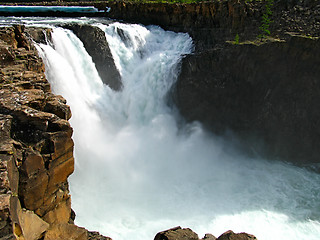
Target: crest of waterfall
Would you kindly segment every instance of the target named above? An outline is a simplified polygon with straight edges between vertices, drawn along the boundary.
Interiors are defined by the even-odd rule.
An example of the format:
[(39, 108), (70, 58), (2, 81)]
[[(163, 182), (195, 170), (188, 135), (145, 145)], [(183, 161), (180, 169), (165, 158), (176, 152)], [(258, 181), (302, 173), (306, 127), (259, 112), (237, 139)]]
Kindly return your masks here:
[(101, 82), (91, 58), (85, 50), (80, 40), (69, 30), (53, 28), (53, 46), (40, 44), (38, 48), (46, 66), (46, 74), (55, 93), (63, 95), (71, 107), (73, 115), (71, 121), (74, 131), (76, 166), (75, 172), (70, 179), (70, 188), (72, 196), (72, 206), (77, 214), (76, 223), (92, 230), (98, 231), (117, 240), (126, 239), (139, 240), (152, 239), (159, 231), (179, 225), (193, 229), (202, 237), (205, 233), (210, 232), (217, 236), (229, 229), (238, 232), (244, 231), (254, 234), (260, 240), (278, 239), (283, 240), (301, 239), (316, 240), (320, 235), (320, 175), (282, 162), (259, 159), (250, 159), (237, 153), (224, 140), (206, 133), (198, 123), (177, 127), (174, 111), (166, 105), (167, 94), (177, 78), (181, 58), (192, 51), (192, 41), (187, 34), (167, 32), (158, 27), (117, 23), (107, 24), (94, 22), (104, 31), (117, 67), (121, 75), (124, 87), (122, 92), (114, 92)]

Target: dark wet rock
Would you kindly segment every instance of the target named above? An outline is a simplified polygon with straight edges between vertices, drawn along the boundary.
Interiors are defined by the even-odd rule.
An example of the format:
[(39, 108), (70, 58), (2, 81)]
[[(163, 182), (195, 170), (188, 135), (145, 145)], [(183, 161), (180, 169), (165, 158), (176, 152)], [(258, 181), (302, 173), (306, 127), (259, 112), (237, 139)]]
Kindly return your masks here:
[(27, 27), (25, 30), (26, 34), (33, 40), (38, 43), (46, 44), (49, 42), (51, 42), (51, 35), (52, 29), (48, 28), (43, 28), (31, 27)]
[(95, 64), (99, 74), (103, 82), (108, 85), (115, 90), (121, 90), (122, 86), (121, 78), (119, 73), (115, 65), (108, 43), (106, 39), (105, 34), (100, 28), (93, 26), (89, 25), (75, 24), (67, 24), (62, 27), (72, 30), (79, 38), (83, 43), (90, 56), (91, 56)]
[(219, 240), (256, 240), (258, 239), (254, 236), (250, 234), (244, 233), (234, 233), (234, 232), (230, 230), (224, 233), (216, 239)]
[(176, 227), (162, 232), (160, 232), (155, 236), (154, 240), (199, 240), (198, 235), (191, 230), (192, 229), (186, 228), (182, 229), (181, 227)]
[[(180, 226), (160, 232), (155, 236), (154, 240), (200, 240), (197, 234), (190, 229), (188, 228), (182, 228)], [(253, 235), (242, 232), (243, 233), (234, 233), (233, 231), (229, 230), (217, 238), (211, 234), (205, 234), (204, 238), (200, 239), (203, 240), (253, 240), (257, 240), (257, 238)]]
[(261, 45), (251, 44), (227, 44), (222, 48), (213, 49), (197, 54), (187, 56), (183, 61), (180, 75), (176, 87), (176, 101), (182, 115), (189, 121), (199, 120), (208, 128), (218, 134), (223, 135), (229, 130), (235, 132), (244, 144), (247, 150), (266, 157), (283, 159), (300, 163), (319, 163), (320, 155), (320, 131), (319, 124), (320, 114), (318, 110), (320, 106), (320, 84), (319, 80), (320, 72), (319, 66), (320, 62), (320, 39), (297, 36), (288, 36), (289, 40), (269, 42)]

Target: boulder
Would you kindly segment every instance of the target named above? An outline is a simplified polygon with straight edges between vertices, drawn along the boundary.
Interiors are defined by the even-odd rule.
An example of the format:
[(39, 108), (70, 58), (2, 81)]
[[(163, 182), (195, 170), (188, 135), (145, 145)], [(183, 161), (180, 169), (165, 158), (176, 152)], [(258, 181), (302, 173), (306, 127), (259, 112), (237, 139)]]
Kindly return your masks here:
[(204, 238), (200, 239), (203, 240), (216, 240), (217, 239), (214, 235), (210, 234), (205, 234)]
[(88, 232), (88, 240), (112, 240), (111, 238), (102, 236), (99, 232)]
[(44, 240), (67, 240), (65, 239), (72, 240), (86, 240), (88, 239), (87, 232), (84, 228), (77, 227), (77, 226), (73, 224), (64, 223), (62, 224), (57, 224), (51, 225), (45, 235)]
[(18, 212), (19, 224), (15, 224), (14, 231), (15, 235), (18, 240), (32, 240), (39, 239), (45, 231), (49, 228), (49, 224), (44, 221), (38, 216), (34, 213), (34, 212), (23, 209), (22, 209)]
[(224, 233), (216, 239), (219, 240), (256, 240), (258, 239), (254, 236), (250, 234), (244, 233), (234, 233), (234, 232), (230, 230)]
[(188, 228), (183, 228), (183, 229), (179, 226), (162, 232), (160, 232), (155, 236), (154, 240), (199, 240), (199, 239), (198, 235)]
[(51, 42), (51, 35), (52, 29), (47, 28), (31, 27), (27, 27), (25, 30), (26, 34), (33, 40), (38, 43), (46, 44), (49, 42)]
[[(199, 240), (199, 239), (198, 235), (188, 228), (183, 228), (183, 229), (179, 226), (174, 228), (160, 232), (155, 236), (154, 240)], [(257, 238), (253, 235), (248, 234), (243, 232), (244, 233), (234, 233), (233, 231), (229, 230), (217, 238), (211, 234), (205, 234), (204, 238), (200, 239), (203, 240), (252, 240), (256, 240)]]

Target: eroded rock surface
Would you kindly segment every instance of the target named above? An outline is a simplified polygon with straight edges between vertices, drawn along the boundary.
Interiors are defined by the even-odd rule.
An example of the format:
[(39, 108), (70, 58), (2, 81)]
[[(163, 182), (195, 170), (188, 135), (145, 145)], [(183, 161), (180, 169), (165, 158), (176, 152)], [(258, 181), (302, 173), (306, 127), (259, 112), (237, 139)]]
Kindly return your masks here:
[[(202, 51), (213, 47), (218, 44), (222, 44), (227, 40), (234, 40), (237, 33), (241, 41), (255, 39), (259, 34), (263, 33), (259, 28), (262, 23), (262, 18), (265, 2), (261, 1), (229, 0), (221, 1), (206, 1), (188, 4), (182, 3), (166, 4), (168, 3), (156, 3), (130, 2), (116, 1), (105, 3), (112, 10), (105, 14), (112, 18), (137, 23), (158, 25), (168, 30), (183, 32), (188, 32), (194, 40), (197, 50)], [(314, 0), (300, 1), (276, 0), (273, 5), (270, 25), (269, 29), (274, 37), (283, 37), (286, 32), (296, 32), (300, 34), (316, 36), (320, 37), (320, 7), (319, 2)]]
[[(182, 228), (179, 226), (174, 228), (160, 232), (155, 236), (154, 240), (200, 240), (198, 236), (195, 232), (188, 228)], [(217, 238), (211, 234), (205, 234), (205, 235), (201, 240), (256, 240), (257, 238), (253, 235), (245, 233), (234, 233), (233, 231), (229, 230)]]
[(71, 116), (71, 111), (64, 98), (51, 93), (50, 86), (45, 77), (44, 70), (44, 64), (24, 32), (24, 26), (19, 26), (0, 28), (0, 63), (1, 67), (0, 76), (0, 239), (24, 239), (28, 240), (45, 239), (88, 239), (88, 231), (71, 223), (71, 202), (67, 179), (74, 169), (72, 130), (68, 121)]
[(278, 158), (301, 163), (318, 163), (320, 158), (319, 118), (320, 96), (319, 68), (320, 60), (320, 40), (316, 38), (310, 38), (299, 36), (289, 36), (289, 40), (270, 42), (261, 45), (249, 44), (228, 44), (224, 47), (210, 50), (201, 53), (188, 56), (183, 60), (181, 72), (176, 88), (176, 94), (177, 104), (182, 114), (190, 121), (199, 120), (208, 128), (219, 134), (224, 134), (230, 129), (240, 136), (246, 148), (250, 149), (257, 153), (274, 159)]
[(257, 238), (253, 235), (245, 233), (234, 233), (234, 232), (230, 230), (224, 233), (216, 239), (219, 240), (257, 240)]

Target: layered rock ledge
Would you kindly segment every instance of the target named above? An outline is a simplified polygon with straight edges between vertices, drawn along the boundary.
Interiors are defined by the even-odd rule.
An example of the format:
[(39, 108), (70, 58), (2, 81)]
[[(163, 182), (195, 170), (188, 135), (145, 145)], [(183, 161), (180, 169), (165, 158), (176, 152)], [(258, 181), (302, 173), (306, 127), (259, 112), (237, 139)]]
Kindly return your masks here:
[(275, 40), (258, 45), (254, 43), (247, 42), (240, 44), (227, 43), (224, 47), (212, 49), (204, 52), (187, 56), (183, 61), (179, 78), (176, 87), (176, 102), (183, 116), (189, 121), (201, 121), (205, 126), (216, 134), (223, 135), (232, 130), (235, 135), (241, 139), (241, 148), (252, 154), (269, 158), (285, 160), (301, 164), (320, 162), (320, 130), (319, 125), (320, 84), (319, 80), (320, 72), (319, 66), (320, 62), (320, 38), (313, 38), (288, 34), (288, 40)]
[[(146, 24), (156, 24), (168, 30), (188, 32), (195, 41), (195, 52), (183, 59), (181, 73), (174, 90), (176, 103), (183, 117), (188, 121), (200, 121), (208, 129), (217, 134), (236, 137), (241, 150), (254, 156), (289, 161), (300, 164), (320, 164), (320, 155), (318, 114), (319, 102), (319, 70), (320, 4), (318, 0), (298, 1), (275, 0), (271, 8), (272, 12), (268, 28), (270, 35), (261, 30), (262, 17), (265, 12), (265, 2), (261, 1), (228, 0), (183, 4), (112, 2), (107, 5), (112, 8), (108, 16), (127, 21)], [(262, 34), (262, 38), (257, 37)]]
[(25, 35), (23, 26), (0, 28), (0, 161), (0, 239), (53, 239), (107, 239), (100, 236), (96, 233), (88, 233), (88, 231), (73, 224), (71, 205), (71, 200), (69, 192), (67, 179), (74, 169), (72, 130), (68, 121), (71, 116), (71, 111), (64, 98), (51, 93), (50, 86), (45, 77), (43, 61), (38, 57), (37, 52)]
[(182, 228), (179, 226), (174, 228), (160, 232), (155, 236), (154, 240), (257, 240), (257, 238), (253, 235), (245, 233), (235, 233), (231, 230), (227, 231), (221, 235), (217, 238), (214, 235), (210, 234), (205, 234), (205, 236), (204, 237), (200, 239), (198, 235), (190, 229), (188, 228)]
[[(228, 40), (234, 40), (238, 34), (240, 41), (255, 40), (259, 34), (263, 33), (260, 29), (262, 22), (262, 17), (265, 12), (265, 1), (229, 0), (215, 0), (213, 1), (203, 1), (196, 3), (184, 4), (186, 3), (151, 3), (120, 1), (116, 1), (96, 3), (96, 7), (103, 9), (104, 4), (112, 9), (105, 15), (108, 17), (135, 23), (141, 23), (146, 25), (153, 24), (158, 25), (167, 30), (182, 32), (188, 32), (194, 41), (198, 52), (213, 48), (218, 45), (223, 43)], [(287, 32), (295, 32), (301, 35), (306, 35), (316, 37), (320, 37), (320, 6), (318, 0), (299, 1), (275, 0), (272, 7), (272, 14), (270, 17), (271, 22), (269, 28), (273, 37), (278, 38), (284, 38)]]

